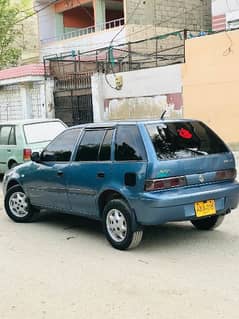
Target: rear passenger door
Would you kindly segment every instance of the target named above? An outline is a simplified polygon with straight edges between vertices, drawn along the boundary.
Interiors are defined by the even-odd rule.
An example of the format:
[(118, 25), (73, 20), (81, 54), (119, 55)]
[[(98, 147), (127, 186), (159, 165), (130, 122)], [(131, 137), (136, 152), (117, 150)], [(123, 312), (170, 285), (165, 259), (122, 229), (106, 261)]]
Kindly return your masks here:
[(0, 172), (4, 172), (8, 169), (8, 165), (9, 159), (13, 158), (15, 159), (16, 142), (15, 131), (15, 126), (13, 125), (2, 125), (4, 126), (0, 126)]
[(68, 175), (67, 180), (68, 194), (72, 211), (77, 214), (88, 215), (97, 217), (98, 212), (97, 205), (97, 199), (100, 192), (111, 183), (111, 171), (112, 167), (111, 152), (112, 138), (114, 130), (111, 128), (108, 129), (104, 128), (98, 129), (86, 129), (76, 151), (75, 157), (72, 162)]

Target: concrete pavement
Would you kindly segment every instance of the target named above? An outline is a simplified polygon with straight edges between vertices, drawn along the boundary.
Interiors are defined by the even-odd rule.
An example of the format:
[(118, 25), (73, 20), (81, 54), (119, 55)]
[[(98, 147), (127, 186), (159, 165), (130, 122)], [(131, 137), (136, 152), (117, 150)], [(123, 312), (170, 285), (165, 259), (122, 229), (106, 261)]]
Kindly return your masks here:
[(223, 319), (238, 319), (239, 289), (238, 265), (239, 261), (239, 209), (226, 217), (224, 223), (216, 231), (202, 232), (197, 231), (188, 223), (174, 223), (146, 229), (141, 245), (135, 250), (123, 252), (115, 250), (107, 243), (102, 233), (100, 224), (75, 217), (63, 215), (45, 215), (37, 222), (29, 224), (17, 224), (9, 220), (2, 208), (2, 201), (0, 200), (0, 319), (54, 319), (82, 319), (100, 318), (105, 319), (119, 318), (182, 319)]

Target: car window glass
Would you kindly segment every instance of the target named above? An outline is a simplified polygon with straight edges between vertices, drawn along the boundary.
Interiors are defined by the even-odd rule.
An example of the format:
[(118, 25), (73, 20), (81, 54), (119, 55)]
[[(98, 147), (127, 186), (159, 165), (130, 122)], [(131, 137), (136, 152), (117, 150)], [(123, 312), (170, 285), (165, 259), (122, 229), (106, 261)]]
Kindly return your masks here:
[(180, 121), (178, 122), (169, 122), (154, 124), (150, 124), (146, 126), (150, 136), (155, 149), (157, 155), (159, 159), (175, 159), (192, 157), (203, 156), (210, 154), (220, 153), (228, 151), (227, 147), (217, 135), (210, 129), (206, 125), (201, 122), (195, 121), (190, 121), (184, 122)]
[(57, 137), (48, 146), (43, 152), (41, 156), (41, 160), (44, 161), (66, 162), (70, 160), (72, 152), (73, 152), (74, 146), (81, 131), (81, 129), (75, 129), (71, 130), (68, 130), (64, 132)]
[(102, 142), (105, 132), (105, 130), (101, 129), (103, 130), (92, 130), (86, 131), (82, 139), (78, 149), (76, 157), (76, 161), (97, 161), (98, 159), (98, 155), (100, 146)]
[(111, 158), (111, 148), (112, 142), (113, 130), (107, 130), (102, 144), (100, 149), (99, 158), (100, 161), (109, 161)]
[(13, 127), (9, 126), (3, 126), (1, 127), (0, 136), (0, 144), (3, 145), (8, 145), (9, 136), (11, 131), (11, 128)]
[(57, 135), (64, 131), (66, 127), (65, 126), (62, 122), (58, 121), (46, 121), (48, 122), (43, 122), (27, 124), (24, 125), (24, 132), (27, 144), (45, 142), (53, 140)]
[(15, 127), (12, 127), (10, 133), (9, 137), (9, 141), (8, 144), (11, 145), (16, 145), (16, 140), (15, 131)]
[(130, 125), (132, 126), (119, 126), (117, 130), (116, 137), (115, 159), (115, 160), (119, 161), (138, 160), (145, 160), (146, 158), (145, 150), (143, 144), (138, 128), (136, 126)]

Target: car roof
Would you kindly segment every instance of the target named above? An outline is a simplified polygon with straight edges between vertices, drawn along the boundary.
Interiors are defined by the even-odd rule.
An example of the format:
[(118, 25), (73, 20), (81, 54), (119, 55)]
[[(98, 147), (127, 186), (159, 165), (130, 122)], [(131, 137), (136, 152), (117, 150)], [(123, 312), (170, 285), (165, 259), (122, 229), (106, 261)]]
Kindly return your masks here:
[(61, 120), (57, 119), (51, 119), (39, 118), (37, 119), (31, 119), (17, 120), (1, 121), (0, 120), (0, 125), (17, 125), (32, 124), (36, 123), (51, 122), (56, 122), (54, 121), (60, 122), (64, 124)]
[(177, 123), (190, 121), (196, 121), (192, 119), (177, 119), (171, 120), (173, 119), (167, 119), (163, 120), (159, 119), (151, 120), (153, 119), (137, 119), (135, 120), (121, 120), (105, 122), (88, 123), (74, 126), (69, 128), (94, 128), (107, 128), (114, 127), (120, 125), (129, 125), (144, 124), (144, 125), (148, 124), (167, 123)]

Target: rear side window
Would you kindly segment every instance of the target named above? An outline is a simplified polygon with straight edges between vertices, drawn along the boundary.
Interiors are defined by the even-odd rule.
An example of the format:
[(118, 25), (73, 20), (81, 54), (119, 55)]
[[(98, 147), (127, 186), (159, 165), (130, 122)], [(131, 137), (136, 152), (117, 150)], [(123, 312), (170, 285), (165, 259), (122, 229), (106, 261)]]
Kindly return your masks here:
[(147, 125), (146, 126), (154, 146), (158, 158), (163, 159), (172, 159), (185, 158), (199, 156), (204, 156), (210, 154), (228, 152), (228, 148), (226, 146), (218, 136), (209, 128), (204, 124), (200, 122), (193, 121), (189, 122), (179, 122), (151, 124)]
[(146, 160), (146, 155), (144, 147), (138, 128), (134, 125), (128, 126), (124, 125), (118, 127), (116, 135), (115, 156), (115, 160), (118, 161), (135, 161)]
[(96, 161), (98, 160), (98, 156), (101, 143), (102, 143), (105, 132), (105, 130), (88, 130), (90, 131), (86, 131), (82, 139), (78, 149), (76, 157), (76, 161)]
[(76, 161), (109, 161), (111, 158), (111, 147), (112, 143), (113, 129), (98, 129), (96, 130), (86, 130), (84, 135), (79, 146), (76, 157)]
[(63, 122), (53, 121), (49, 121), (47, 122), (43, 122), (27, 124), (24, 125), (24, 132), (27, 144), (45, 142), (53, 140), (57, 135), (64, 131), (66, 127), (61, 123)]
[(0, 128), (0, 145), (16, 145), (15, 131), (15, 127), (13, 126), (3, 126), (1, 127)]

